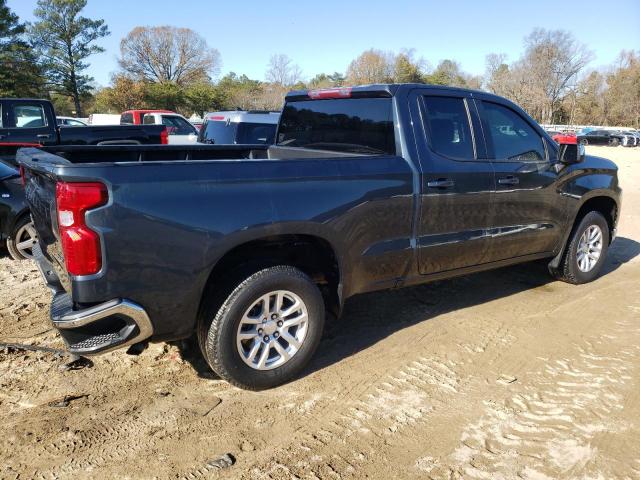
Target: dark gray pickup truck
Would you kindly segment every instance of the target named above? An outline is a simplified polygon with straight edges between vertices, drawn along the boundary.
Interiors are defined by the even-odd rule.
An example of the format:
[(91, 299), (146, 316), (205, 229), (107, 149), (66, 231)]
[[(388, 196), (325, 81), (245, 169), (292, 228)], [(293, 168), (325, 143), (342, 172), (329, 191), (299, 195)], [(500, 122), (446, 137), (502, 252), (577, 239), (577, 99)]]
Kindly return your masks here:
[(621, 193), (615, 164), (602, 158), (587, 156), (579, 145), (557, 145), (523, 110), (505, 99), (482, 92), (434, 86), (404, 84), (293, 92), (288, 94), (273, 146), (190, 146), (62, 147), (19, 150), (19, 161), (24, 168), (27, 197), (40, 238), (39, 266), (54, 294), (51, 316), (72, 352), (90, 354), (148, 341), (172, 340), (197, 335), (204, 356), (215, 373), (239, 386), (252, 389), (267, 388), (292, 379), (309, 362), (320, 340), (326, 313), (339, 316), (344, 300), (358, 293), (406, 286), (527, 261), (548, 258), (550, 273), (575, 285), (595, 279), (601, 269), (619, 217)]

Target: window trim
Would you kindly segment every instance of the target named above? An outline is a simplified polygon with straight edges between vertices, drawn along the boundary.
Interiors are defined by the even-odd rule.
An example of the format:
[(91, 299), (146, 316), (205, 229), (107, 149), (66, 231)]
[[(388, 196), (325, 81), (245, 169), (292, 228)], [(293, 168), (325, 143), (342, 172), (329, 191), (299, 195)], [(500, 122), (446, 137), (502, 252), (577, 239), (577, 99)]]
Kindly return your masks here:
[[(550, 163), (549, 155), (549, 151), (546, 145), (544, 136), (539, 133), (537, 129), (528, 118), (507, 104), (491, 99), (477, 98), (476, 103), (482, 127), (486, 133), (485, 140), (487, 148), (487, 153), (491, 162), (502, 163), (516, 163), (541, 164)], [(510, 160), (509, 158), (497, 158), (489, 124), (484, 106), (485, 102), (497, 105), (510, 111), (528, 125), (538, 137), (541, 141), (541, 145), (545, 155), (545, 158), (539, 161)]]
[[(474, 128), (470, 107), (468, 101), (468, 97), (464, 95), (456, 95), (451, 92), (444, 92), (441, 94), (438, 92), (430, 92), (427, 90), (423, 90), (418, 93), (419, 97), (418, 101), (420, 114), (422, 125), (422, 133), (427, 147), (429, 151), (449, 160), (460, 162), (482, 162), (486, 163), (491, 160), (485, 159), (478, 158), (477, 137)], [(468, 158), (452, 157), (435, 150), (432, 145), (430, 135), (427, 135), (427, 130), (430, 130), (428, 126), (428, 113), (424, 97), (450, 98), (462, 100), (467, 116), (467, 120), (470, 132), (472, 145), (473, 158)]]

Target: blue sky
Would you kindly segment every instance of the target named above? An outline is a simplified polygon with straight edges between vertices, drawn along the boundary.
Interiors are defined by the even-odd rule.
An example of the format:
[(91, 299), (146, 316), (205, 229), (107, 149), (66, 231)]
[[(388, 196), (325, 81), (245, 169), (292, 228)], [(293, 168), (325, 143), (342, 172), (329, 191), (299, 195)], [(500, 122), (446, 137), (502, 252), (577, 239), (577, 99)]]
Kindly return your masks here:
[[(108, 84), (111, 73), (116, 71), (120, 40), (133, 28), (140, 25), (171, 25), (191, 28), (204, 37), (210, 46), (220, 50), (222, 61), (222, 72), (246, 73), (250, 78), (263, 79), (270, 55), (284, 52), (300, 66), (306, 80), (321, 72), (345, 71), (350, 61), (370, 47), (395, 52), (409, 47), (434, 66), (443, 58), (455, 59), (470, 73), (483, 74), (486, 53), (507, 53), (509, 60), (516, 59), (522, 51), (523, 37), (536, 27), (569, 30), (596, 55), (590, 67), (596, 68), (611, 63), (622, 49), (640, 49), (640, 3), (636, 0), (619, 0), (613, 3), (590, 1), (569, 2), (538, 0), (534, 2), (516, 1), (386, 1), (371, 0), (356, 2), (326, 0), (290, 3), (278, 0), (261, 1), (253, 0), (218, 1), (196, 0), (89, 0), (84, 14), (92, 18), (104, 18), (112, 33), (100, 42), (107, 52), (90, 58), (90, 73), (101, 86)], [(9, 0), (8, 5), (25, 21), (31, 20), (36, 0)]]

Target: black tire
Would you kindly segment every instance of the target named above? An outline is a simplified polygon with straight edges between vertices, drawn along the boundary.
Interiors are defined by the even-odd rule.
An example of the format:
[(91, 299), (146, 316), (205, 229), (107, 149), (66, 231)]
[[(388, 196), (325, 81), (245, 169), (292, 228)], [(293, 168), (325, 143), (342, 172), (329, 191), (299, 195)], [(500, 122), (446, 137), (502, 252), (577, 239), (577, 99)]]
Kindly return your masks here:
[(32, 258), (32, 256), (25, 255), (18, 249), (17, 245), (18, 241), (17, 236), (22, 229), (26, 226), (32, 223), (30, 216), (26, 215), (19, 219), (16, 223), (10, 236), (6, 241), (6, 245), (10, 256), (15, 260), (23, 260)]
[[(585, 215), (574, 229), (569, 239), (564, 255), (563, 260), (555, 274), (557, 278), (568, 283), (575, 284), (581, 284), (590, 282), (597, 278), (605, 262), (609, 244), (610, 236), (609, 226), (606, 220), (602, 214), (596, 211), (591, 211)], [(602, 244), (600, 256), (592, 269), (587, 272), (582, 271), (579, 267), (577, 258), (580, 239), (585, 231), (592, 225), (598, 226), (602, 233)]]
[[(263, 269), (249, 276), (236, 286), (221, 305), (212, 298), (211, 306), (203, 308), (198, 325), (198, 337), (202, 352), (211, 369), (222, 378), (241, 388), (252, 390), (259, 390), (273, 387), (294, 379), (308, 363), (314, 354), (320, 341), (324, 327), (325, 311), (323, 298), (318, 288), (307, 275), (294, 267), (282, 265)], [(262, 296), (277, 290), (287, 290), (300, 297), (306, 307), (308, 317), (306, 335), (298, 351), (284, 364), (269, 370), (258, 370), (246, 364), (240, 354), (236, 341), (236, 337), (241, 320), (246, 311)]]
[(582, 146), (587, 146), (589, 142), (588, 141), (588, 140), (583, 138), (583, 139), (580, 140), (580, 144), (584, 145)]
[(610, 142), (610, 146), (617, 147), (620, 143), (619, 139), (615, 138), (612, 138)]

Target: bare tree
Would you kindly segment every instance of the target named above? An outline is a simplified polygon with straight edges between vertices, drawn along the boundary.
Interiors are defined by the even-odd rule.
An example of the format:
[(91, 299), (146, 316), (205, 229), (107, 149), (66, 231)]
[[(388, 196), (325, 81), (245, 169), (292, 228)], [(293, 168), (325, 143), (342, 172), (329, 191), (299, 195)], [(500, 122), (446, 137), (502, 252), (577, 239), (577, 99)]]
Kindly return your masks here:
[(205, 39), (189, 28), (178, 28), (170, 26), (159, 27), (136, 27), (122, 40), (120, 46), (121, 56), (119, 60), (119, 65), (124, 72), (136, 79), (154, 82), (172, 82), (182, 86), (210, 80), (210, 77), (219, 74), (221, 64), (219, 51), (208, 46)]
[(286, 54), (277, 54), (271, 56), (265, 76), (266, 80), (271, 83), (282, 86), (291, 86), (301, 81), (302, 77), (302, 72), (299, 66), (292, 61)]
[(578, 74), (582, 71), (592, 58), (592, 53), (582, 44), (575, 39), (570, 32), (559, 30), (553, 30), (535, 29), (530, 35), (525, 38), (525, 52), (521, 65), (529, 72), (531, 85), (540, 95), (542, 102), (541, 109), (541, 119), (546, 123), (551, 123), (560, 106), (561, 99), (575, 86)]
[(393, 72), (394, 60), (392, 55), (375, 49), (371, 49), (364, 52), (349, 64), (346, 75), (348, 84), (356, 85), (391, 82), (393, 78)]

